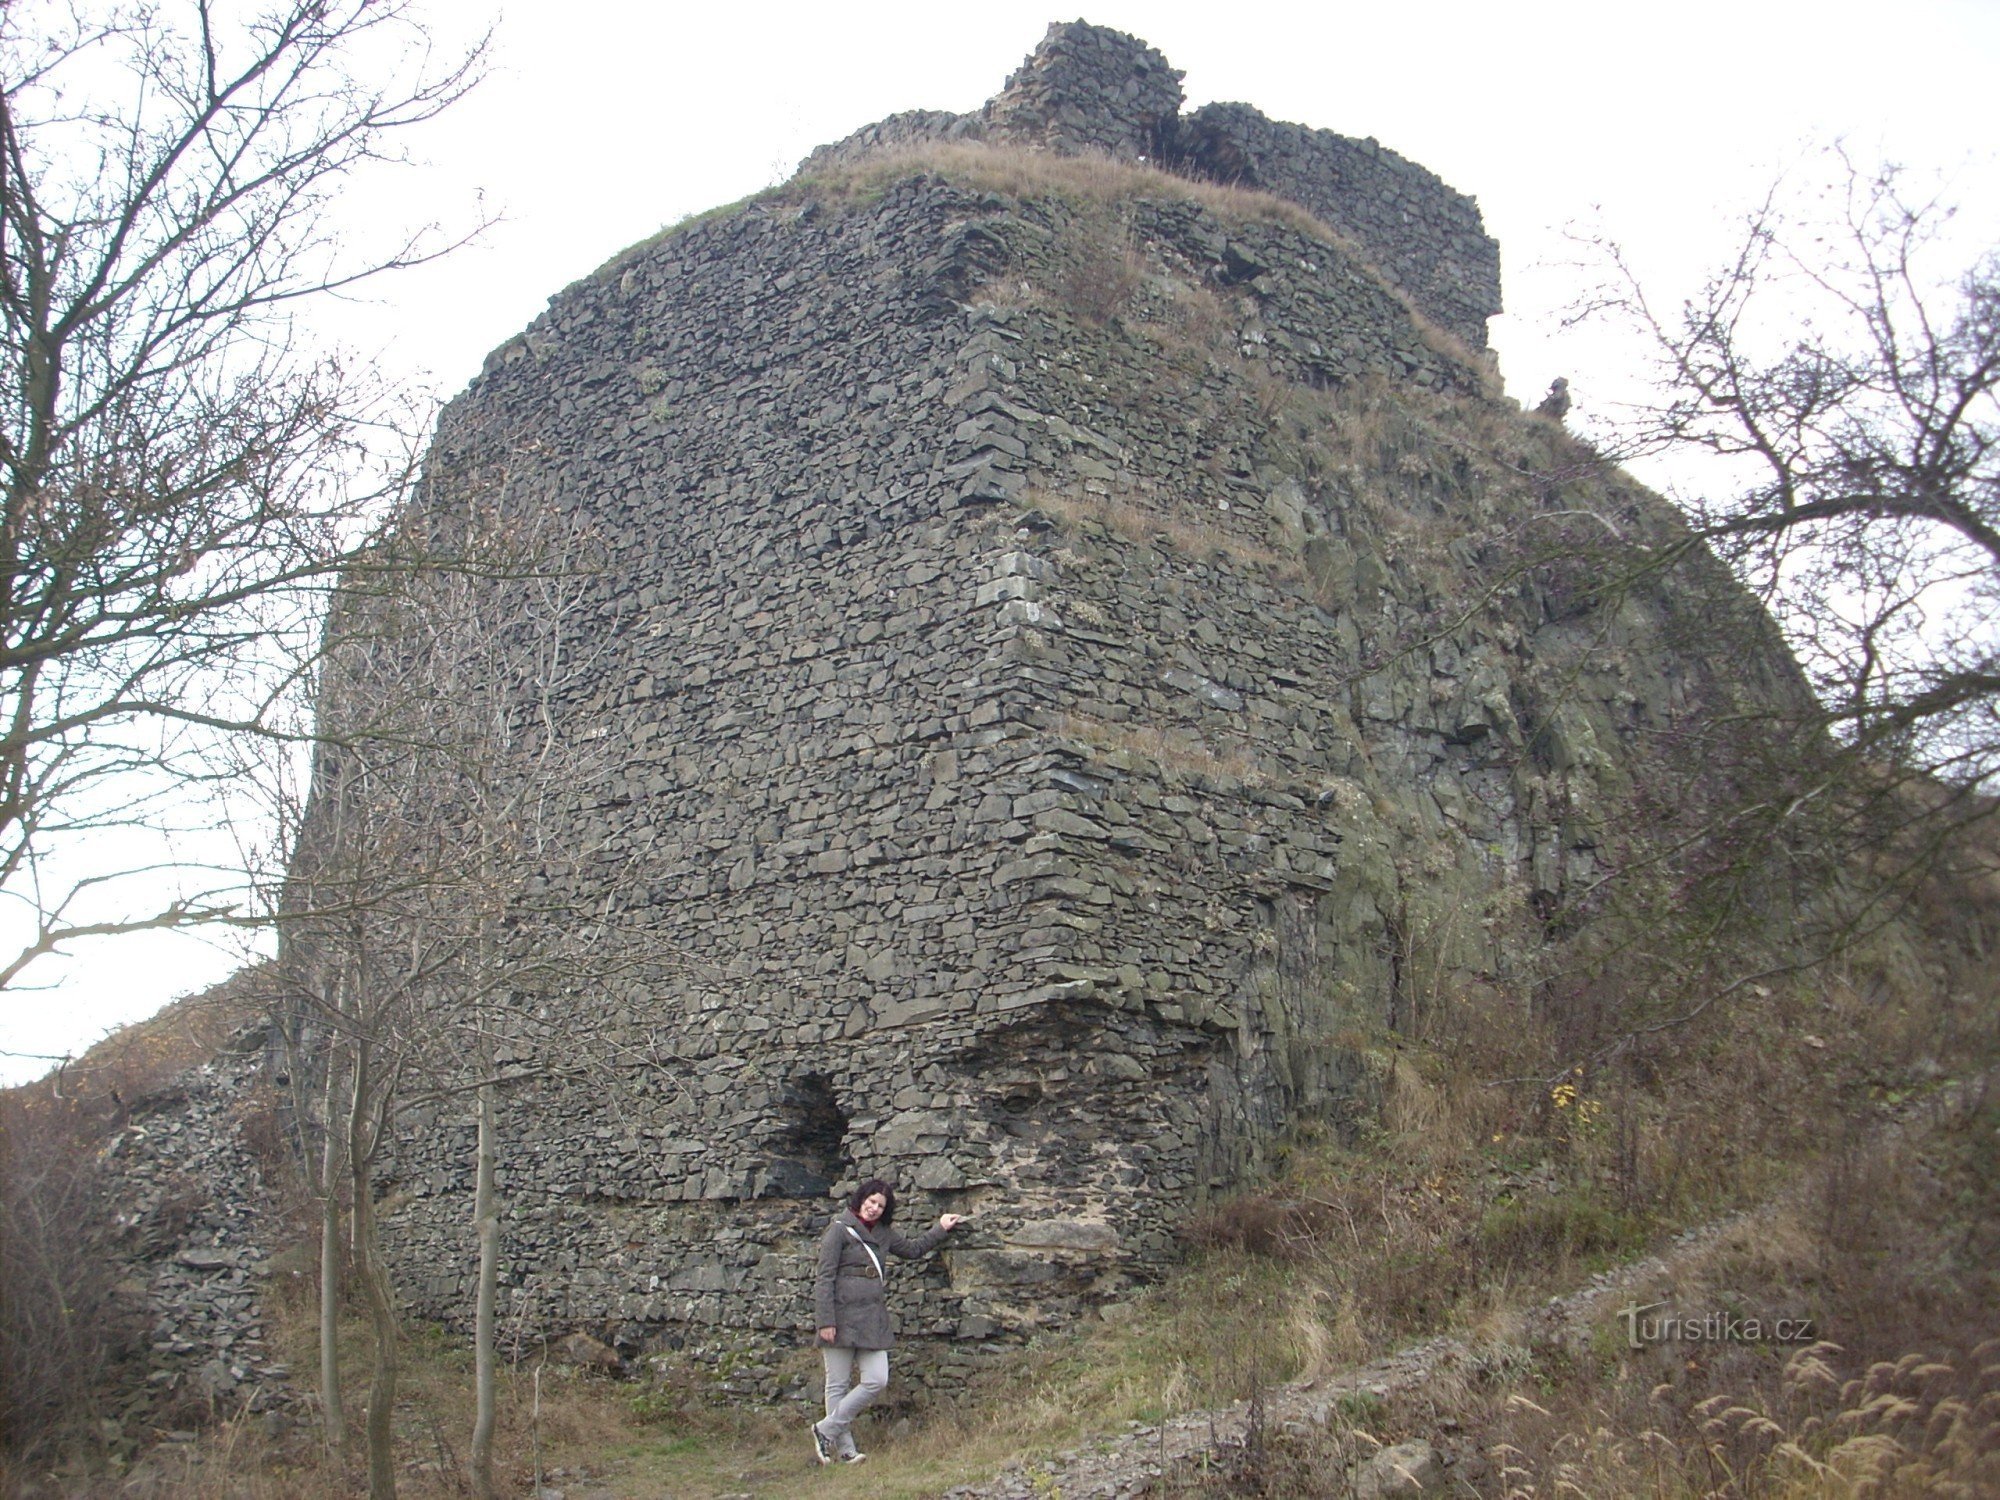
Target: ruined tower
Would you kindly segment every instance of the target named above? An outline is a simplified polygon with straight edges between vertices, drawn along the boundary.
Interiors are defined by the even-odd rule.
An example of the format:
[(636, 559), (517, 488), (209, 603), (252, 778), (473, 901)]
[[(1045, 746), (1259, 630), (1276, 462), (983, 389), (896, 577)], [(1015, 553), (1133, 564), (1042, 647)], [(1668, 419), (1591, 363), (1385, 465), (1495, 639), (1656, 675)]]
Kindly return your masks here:
[[(687, 965), (544, 1011), (558, 1047), (566, 1004), (656, 1061), (609, 1077), (549, 1076), (514, 1090), (503, 1153), (506, 1294), (542, 1326), (588, 1326), (625, 1343), (802, 1326), (810, 1248), (839, 1186), (878, 1173), (905, 1186), (913, 1213), (958, 1208), (974, 1223), (903, 1302), (905, 1333), (971, 1340), (1048, 1325), (1156, 1270), (1203, 1196), (1242, 1179), (1292, 1123), (1361, 1118), (1380, 1094), (1385, 1041), (1507, 964), (1506, 945), (1594, 873), (1603, 817), (1634, 780), (1639, 734), (1701, 711), (1712, 690), (1687, 604), (1668, 588), (1632, 594), (1601, 618), (1573, 579), (1510, 573), (1517, 538), (1558, 539), (1581, 507), (1637, 546), (1674, 528), (1664, 506), (1615, 479), (1559, 494), (1558, 434), (1490, 390), (1484, 320), (1499, 309), (1498, 256), (1472, 201), (1383, 147), (1219, 104), (1183, 116), (1178, 75), (1142, 41), (1080, 23), (1058, 26), (981, 112), (898, 115), (813, 154), (786, 187), (633, 248), (560, 294), (445, 413), (431, 468), (433, 504), (499, 476), (505, 504), (577, 518), (603, 548), (588, 588), (591, 667), (552, 712), (617, 751), (574, 799), (553, 882), (662, 937)], [(413, 1115), (396, 1146), (387, 1236), (415, 1306), (462, 1318), (472, 1279), (464, 1111), (447, 1103)]]

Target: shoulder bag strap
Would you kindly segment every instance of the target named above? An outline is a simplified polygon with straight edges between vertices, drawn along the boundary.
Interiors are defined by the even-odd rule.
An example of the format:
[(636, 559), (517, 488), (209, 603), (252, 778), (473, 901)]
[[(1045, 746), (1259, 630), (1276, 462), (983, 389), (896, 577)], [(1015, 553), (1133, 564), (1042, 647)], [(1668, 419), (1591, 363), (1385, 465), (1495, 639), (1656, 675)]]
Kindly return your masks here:
[(883, 1263), (873, 1246), (851, 1225), (844, 1225), (845, 1232), (865, 1251), (874, 1267), (878, 1281), (887, 1282)]

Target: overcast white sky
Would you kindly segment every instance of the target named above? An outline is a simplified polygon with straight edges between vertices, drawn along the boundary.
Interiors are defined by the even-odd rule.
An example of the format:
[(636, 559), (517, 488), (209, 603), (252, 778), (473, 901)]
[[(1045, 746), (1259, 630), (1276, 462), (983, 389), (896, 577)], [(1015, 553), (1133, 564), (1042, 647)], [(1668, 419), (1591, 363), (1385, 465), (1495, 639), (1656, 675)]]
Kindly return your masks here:
[[(1099, 0), (1083, 18), (1143, 36), (1184, 72), (1188, 105), (1241, 99), (1273, 117), (1377, 139), (1476, 197), (1502, 249), (1507, 312), (1491, 328), (1511, 393), (1532, 403), (1555, 374), (1570, 376), (1581, 413), (1616, 392), (1629, 352), (1558, 330), (1557, 317), (1577, 286), (1564, 226), (1597, 222), (1631, 248), (1648, 277), (1669, 287), (1717, 257), (1741, 211), (1774, 180), (1838, 137), (1863, 159), (1890, 159), (1938, 176), (1965, 211), (1967, 245), (1993, 245), (2000, 220), (2000, 142), (1992, 96), (2000, 68), (2000, 4), (1992, 0), (1903, 0), (1903, 4), (1692, 0), (1654, 7), (1461, 3), (1279, 7)], [(504, 216), (480, 243), (439, 266), (384, 284), (328, 321), (337, 335), (393, 371), (452, 395), (564, 285), (663, 224), (775, 183), (812, 147), (899, 109), (976, 109), (1036, 44), (1048, 22), (1078, 11), (1003, 0), (968, 6), (686, 5), (635, 0), (517, 0), (498, 16), (491, 76), (471, 98), (413, 142), (424, 168), (358, 187), (349, 206), (356, 236), (437, 216), (465, 224), (484, 206)], [(230, 971), (234, 957), (190, 938), (111, 941), (77, 956), (57, 989), (9, 997), (0, 1016), (0, 1051), (62, 1053)], [(440, 32), (462, 38), (494, 19), (491, 7), (435, 0)], [(47, 1065), (0, 1056), (0, 1082), (31, 1076)]]

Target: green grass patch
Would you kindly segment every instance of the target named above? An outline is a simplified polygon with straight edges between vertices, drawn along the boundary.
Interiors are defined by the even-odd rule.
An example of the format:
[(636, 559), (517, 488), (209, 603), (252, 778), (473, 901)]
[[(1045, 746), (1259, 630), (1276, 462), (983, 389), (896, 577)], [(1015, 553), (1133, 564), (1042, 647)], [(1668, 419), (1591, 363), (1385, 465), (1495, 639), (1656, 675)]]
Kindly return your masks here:
[(1639, 1253), (1647, 1242), (1651, 1227), (1642, 1216), (1621, 1211), (1586, 1189), (1575, 1188), (1554, 1193), (1525, 1195), (1487, 1210), (1477, 1224), (1476, 1239), (1482, 1254), (1503, 1265), (1529, 1267), (1556, 1262), (1595, 1271)]

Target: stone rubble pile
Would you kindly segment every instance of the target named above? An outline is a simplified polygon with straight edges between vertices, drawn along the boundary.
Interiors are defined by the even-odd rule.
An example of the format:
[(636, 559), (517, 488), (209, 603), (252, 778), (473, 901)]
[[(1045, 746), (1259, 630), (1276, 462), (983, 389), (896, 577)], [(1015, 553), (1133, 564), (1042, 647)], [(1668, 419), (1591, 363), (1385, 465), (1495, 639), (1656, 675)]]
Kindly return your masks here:
[(282, 1233), (281, 1214), (243, 1130), (247, 1113), (266, 1106), (261, 1031), (251, 1031), (216, 1058), (189, 1070), (152, 1097), (136, 1101), (102, 1156), (114, 1214), (115, 1248), (125, 1276), (118, 1291), (129, 1312), (147, 1321), (144, 1379), (130, 1386), (120, 1415), (129, 1427), (161, 1414), (282, 1410), (295, 1403), (287, 1369), (268, 1348), (266, 1303), (272, 1272), (272, 1243)]

